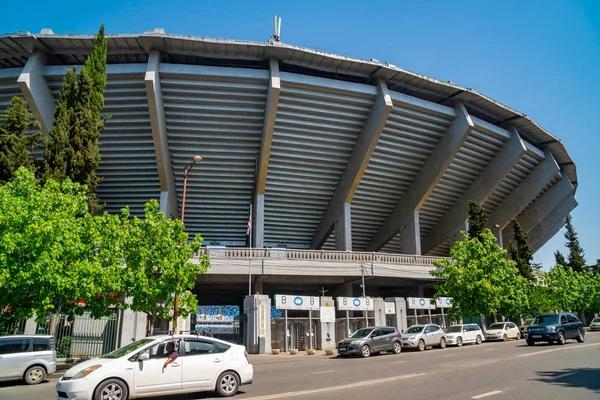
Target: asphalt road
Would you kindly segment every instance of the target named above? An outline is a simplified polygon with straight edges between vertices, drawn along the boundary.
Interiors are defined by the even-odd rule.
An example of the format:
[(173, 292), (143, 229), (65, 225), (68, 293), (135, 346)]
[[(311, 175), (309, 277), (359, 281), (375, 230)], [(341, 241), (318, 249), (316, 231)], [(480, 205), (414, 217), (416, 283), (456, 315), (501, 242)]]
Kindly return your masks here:
[[(297, 355), (251, 356), (255, 369), (255, 382), (242, 388), (236, 399), (259, 400), (291, 399), (306, 400), (351, 400), (355, 399), (394, 400), (402, 398), (419, 400), (436, 399), (452, 400), (465, 399), (481, 399), (492, 400), (515, 399), (537, 400), (568, 399), (600, 399), (600, 333), (588, 333), (585, 344), (569, 341), (566, 346), (539, 344), (530, 348), (522, 341), (484, 343), (480, 346), (468, 345), (461, 348), (434, 349), (423, 352), (405, 351), (399, 355), (387, 354), (373, 356), (368, 359), (343, 359), (335, 357)], [(0, 383), (0, 399), (23, 400), (55, 400), (54, 386), (60, 375), (54, 375), (41, 385), (33, 386), (11, 383)], [(213, 394), (201, 394), (166, 396), (154, 399), (167, 400), (186, 400), (215, 398)]]

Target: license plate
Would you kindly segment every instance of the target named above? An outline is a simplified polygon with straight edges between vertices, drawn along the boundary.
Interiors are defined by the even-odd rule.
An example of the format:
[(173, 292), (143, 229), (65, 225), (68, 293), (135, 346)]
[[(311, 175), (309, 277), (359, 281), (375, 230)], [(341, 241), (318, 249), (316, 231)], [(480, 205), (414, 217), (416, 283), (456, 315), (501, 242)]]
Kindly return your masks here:
[(532, 338), (540, 338), (543, 336), (539, 335), (531, 335)]
[(346, 351), (346, 347), (340, 347), (339, 350), (342, 351)]

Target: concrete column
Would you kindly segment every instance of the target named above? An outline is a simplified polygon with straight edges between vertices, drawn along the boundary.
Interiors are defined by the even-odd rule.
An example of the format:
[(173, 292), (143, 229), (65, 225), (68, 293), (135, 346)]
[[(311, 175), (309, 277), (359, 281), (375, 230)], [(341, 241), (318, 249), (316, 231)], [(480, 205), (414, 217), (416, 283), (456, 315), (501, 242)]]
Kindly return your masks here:
[(562, 203), (549, 213), (545, 220), (536, 226), (529, 234), (529, 242), (534, 250), (534, 252), (538, 250), (560, 230), (565, 224), (565, 218), (578, 204), (574, 197), (571, 195), (566, 198)]
[(145, 83), (151, 127), (156, 157), (158, 174), (161, 188), (160, 205), (160, 210), (168, 217), (179, 218), (179, 210), (174, 175), (168, 141), (166, 124), (159, 72), (160, 54), (157, 50), (152, 50), (149, 55), (147, 69), (145, 76)]
[(399, 331), (403, 332), (408, 328), (407, 315), (407, 308), (405, 299), (401, 297), (394, 298), (387, 298), (386, 301), (393, 302), (395, 303), (396, 319), (396, 326)]
[(37, 328), (37, 324), (35, 315), (25, 321), (24, 335), (32, 335), (36, 333)]
[[(320, 345), (320, 349), (335, 348), (337, 342), (336, 335), (335, 322), (320, 322), (320, 340), (318, 344)], [(335, 302), (333, 297), (321, 297), (321, 307), (335, 307)]]
[(401, 247), (402, 253), (407, 254), (421, 255), (421, 243), (420, 230), (419, 211), (414, 210), (411, 214), (409, 211), (409, 218), (406, 219), (406, 224), (400, 227), (400, 231)]
[(271, 352), (271, 299), (265, 295), (251, 295), (244, 298), (244, 313), (247, 315), (245, 344), (250, 354), (266, 354)]
[(52, 126), (54, 116), (55, 100), (43, 75), (43, 68), (46, 62), (46, 55), (40, 51), (36, 50), (31, 54), (18, 79), (19, 86), (32, 112), (40, 124), (40, 128), (44, 136), (47, 135)]
[(385, 303), (384, 299), (380, 298), (375, 298), (374, 300), (373, 298), (374, 306), (374, 320), (375, 326), (383, 326), (387, 325), (386, 322), (385, 307)]
[(254, 210), (255, 214), (254, 225), (253, 230), (255, 238), (254, 245), (255, 248), (263, 248), (264, 246), (264, 194), (257, 194), (255, 204)]
[(147, 316), (146, 313), (135, 312), (130, 309), (126, 309), (119, 315), (121, 316), (119, 338), (118, 345), (123, 346), (142, 338), (146, 337)]
[(352, 242), (351, 219), (351, 203), (344, 203), (340, 205), (338, 217), (335, 223), (335, 249), (341, 251), (352, 251)]
[(453, 248), (455, 243), (462, 240), (462, 233), (460, 232), (465, 231), (467, 234), (469, 229), (468, 223), (468, 219), (467, 221), (466, 219), (461, 222), (460, 227), (450, 234), (449, 238), (449, 242), (450, 248), (451, 250)]

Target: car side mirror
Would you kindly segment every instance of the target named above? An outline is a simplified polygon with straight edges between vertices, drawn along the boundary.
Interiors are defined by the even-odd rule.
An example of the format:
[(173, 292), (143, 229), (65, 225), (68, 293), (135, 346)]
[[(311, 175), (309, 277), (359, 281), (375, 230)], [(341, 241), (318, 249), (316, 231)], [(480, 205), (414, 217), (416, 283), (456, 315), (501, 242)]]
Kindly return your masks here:
[(148, 352), (144, 352), (138, 357), (138, 361), (141, 361), (148, 360), (150, 357)]

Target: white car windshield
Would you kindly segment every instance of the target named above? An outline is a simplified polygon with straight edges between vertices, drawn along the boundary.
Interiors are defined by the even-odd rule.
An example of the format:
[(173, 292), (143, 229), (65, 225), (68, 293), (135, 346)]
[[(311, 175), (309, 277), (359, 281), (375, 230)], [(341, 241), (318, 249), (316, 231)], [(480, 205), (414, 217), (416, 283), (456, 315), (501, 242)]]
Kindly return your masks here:
[(408, 328), (405, 333), (408, 334), (414, 334), (421, 333), (424, 327), (422, 326), (413, 326), (409, 328)]
[(592, 323), (600, 323), (600, 318), (594, 318), (592, 321)]
[(448, 334), (449, 333), (458, 333), (462, 332), (462, 326), (452, 326), (447, 329)]
[(488, 327), (488, 330), (499, 330), (504, 329), (504, 323), (494, 323)]
[(132, 352), (133, 352), (147, 344), (151, 343), (154, 339), (142, 339), (135, 342), (131, 343), (116, 350), (110, 353), (100, 356), (100, 358), (116, 359), (124, 356)]

